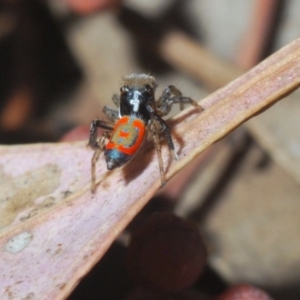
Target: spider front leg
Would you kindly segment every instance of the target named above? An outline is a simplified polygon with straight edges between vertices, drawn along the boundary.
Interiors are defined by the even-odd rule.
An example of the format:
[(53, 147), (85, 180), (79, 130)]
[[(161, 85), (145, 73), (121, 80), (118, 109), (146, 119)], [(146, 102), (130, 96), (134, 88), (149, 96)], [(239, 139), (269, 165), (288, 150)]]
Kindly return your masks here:
[(121, 106), (120, 105), (120, 96), (116, 94), (115, 93), (112, 97), (112, 100), (113, 102), (116, 106), (117, 107)]
[(115, 123), (119, 118), (119, 113), (118, 111), (107, 106), (104, 106), (103, 110), (102, 111), (105, 115), (107, 119), (111, 122)]
[(163, 119), (162, 119), (158, 116), (154, 114), (153, 116), (154, 120), (158, 122), (161, 128), (161, 129), (165, 135), (165, 137), (166, 137), (169, 149), (172, 151), (173, 157), (175, 160), (179, 160), (179, 157), (175, 150), (175, 148), (172, 137), (171, 132), (169, 127)]
[(146, 106), (146, 108), (150, 113), (152, 122), (156, 122), (155, 121), (160, 125), (161, 129), (165, 135), (165, 137), (166, 137), (169, 149), (172, 151), (173, 156), (175, 160), (179, 160), (178, 154), (176, 153), (175, 148), (172, 137), (171, 132), (169, 127), (163, 119), (158, 116), (150, 103), (149, 102)]
[(165, 172), (164, 170), (162, 157), (160, 140), (159, 136), (158, 123), (166, 137), (169, 148), (172, 152), (173, 156), (175, 160), (178, 160), (179, 158), (175, 150), (174, 144), (172, 138), (170, 130), (167, 124), (158, 116), (154, 114), (151, 117), (150, 130), (152, 134), (156, 151), (157, 153), (159, 164), (160, 173), (161, 179), (161, 186), (163, 187), (166, 183)]
[(174, 86), (170, 85), (165, 88), (165, 89), (159, 99), (157, 100), (156, 105), (156, 110), (159, 115), (162, 116), (169, 114), (174, 103), (179, 103), (180, 107), (180, 111), (184, 109), (184, 104), (190, 104), (199, 109), (199, 111), (203, 111), (203, 109), (197, 102), (193, 100), (189, 97), (186, 97), (182, 95), (181, 91)]
[(98, 141), (97, 136), (97, 128), (101, 128), (106, 129), (111, 131), (114, 125), (115, 124), (97, 119), (92, 121), (90, 128), (90, 132), (89, 145), (94, 149), (95, 149), (91, 162), (91, 178), (92, 184), (91, 189), (92, 193), (94, 193), (96, 188), (96, 164), (98, 160), (101, 153), (105, 148), (105, 142), (110, 136), (110, 132), (108, 131), (103, 132), (102, 136), (101, 136)]
[(163, 162), (162, 158), (160, 141), (156, 123), (155, 122), (155, 121), (152, 117), (150, 125), (150, 131), (152, 135), (154, 142), (155, 147), (157, 154), (159, 163), (159, 167), (161, 179), (161, 186), (163, 187), (166, 183), (165, 173), (164, 171)]
[[(119, 111), (111, 108), (105, 105), (102, 111), (110, 122), (114, 122), (115, 123), (119, 118)], [(121, 106), (120, 105), (120, 97), (116, 94), (114, 94), (112, 98), (112, 100), (117, 107)]]

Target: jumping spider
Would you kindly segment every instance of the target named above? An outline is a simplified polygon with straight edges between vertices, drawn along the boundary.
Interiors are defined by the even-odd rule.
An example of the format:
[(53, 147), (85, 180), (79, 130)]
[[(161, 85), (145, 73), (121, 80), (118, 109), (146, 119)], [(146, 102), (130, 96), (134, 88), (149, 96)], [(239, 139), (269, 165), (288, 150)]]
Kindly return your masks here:
[[(96, 163), (101, 152), (104, 151), (104, 155), (107, 163), (107, 169), (112, 170), (125, 164), (133, 157), (140, 147), (146, 135), (146, 129), (148, 128), (153, 137), (154, 142), (158, 157), (162, 186), (166, 183), (162, 159), (159, 132), (163, 132), (167, 141), (169, 149), (171, 150), (176, 161), (179, 158), (176, 152), (169, 127), (161, 117), (167, 115), (171, 110), (173, 103), (179, 103), (181, 111), (186, 103), (192, 104), (201, 111), (204, 110), (195, 101), (188, 97), (184, 97), (180, 91), (173, 85), (167, 86), (156, 102), (154, 94), (156, 87), (155, 77), (144, 74), (131, 74), (123, 78), (123, 83), (120, 92), (120, 96), (114, 95), (112, 99), (114, 103), (119, 109), (115, 110), (109, 107), (105, 106), (103, 111), (109, 121), (105, 121), (98, 119), (93, 120), (90, 127), (90, 133), (89, 144), (95, 151), (91, 162), (92, 182), (92, 192), (94, 192), (96, 187)], [(106, 129), (101, 138), (97, 139), (97, 127)], [(108, 144), (105, 143), (108, 138)]]

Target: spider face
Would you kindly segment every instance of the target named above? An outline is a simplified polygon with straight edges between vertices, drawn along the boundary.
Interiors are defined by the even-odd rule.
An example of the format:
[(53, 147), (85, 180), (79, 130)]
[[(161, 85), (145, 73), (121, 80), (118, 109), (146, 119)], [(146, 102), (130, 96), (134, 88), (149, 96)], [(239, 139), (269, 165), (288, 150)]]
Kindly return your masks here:
[(149, 106), (154, 107), (154, 87), (152, 87), (148, 84), (140, 86), (133, 85), (135, 86), (126, 85), (121, 88), (119, 113), (119, 117), (126, 116), (126, 115), (137, 116), (142, 119), (146, 121), (147, 125), (151, 118), (151, 114), (149, 110)]
[[(109, 121), (104, 121), (97, 119), (92, 121), (90, 129), (90, 135), (89, 144), (95, 151), (92, 161), (92, 191), (94, 191), (96, 186), (96, 178), (95, 171), (96, 163), (101, 152), (104, 151), (104, 155), (107, 163), (108, 170), (112, 170), (125, 164), (132, 159), (141, 146), (147, 131), (150, 130), (157, 150), (162, 186), (166, 183), (163, 166), (161, 152), (160, 140), (158, 132), (162, 131), (165, 135), (169, 148), (173, 153), (174, 158), (178, 159), (169, 127), (161, 117), (166, 115), (170, 112), (171, 108), (174, 103), (179, 103), (182, 109), (184, 103), (189, 103), (201, 110), (203, 109), (194, 101), (190, 98), (182, 96), (181, 92), (172, 85), (167, 87), (156, 102), (154, 96), (156, 85), (154, 77), (144, 74), (131, 74), (123, 78), (123, 83), (120, 92), (120, 96), (114, 95), (112, 100), (118, 108), (118, 111), (105, 106), (103, 110)], [(98, 141), (97, 137), (97, 127), (108, 129)], [(105, 142), (108, 138), (108, 143)]]

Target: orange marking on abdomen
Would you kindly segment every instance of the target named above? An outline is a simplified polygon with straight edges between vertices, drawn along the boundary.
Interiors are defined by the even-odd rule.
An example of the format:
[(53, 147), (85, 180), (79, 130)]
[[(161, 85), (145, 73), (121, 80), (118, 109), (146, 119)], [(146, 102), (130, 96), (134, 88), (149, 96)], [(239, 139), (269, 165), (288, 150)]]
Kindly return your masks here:
[(141, 119), (128, 116), (125, 116), (118, 120), (115, 126), (110, 140), (106, 146), (106, 149), (116, 149), (119, 151), (128, 155), (133, 155), (140, 147), (145, 135), (145, 122)]
[(128, 132), (120, 131), (119, 136), (122, 137), (126, 138), (129, 137), (130, 133)]

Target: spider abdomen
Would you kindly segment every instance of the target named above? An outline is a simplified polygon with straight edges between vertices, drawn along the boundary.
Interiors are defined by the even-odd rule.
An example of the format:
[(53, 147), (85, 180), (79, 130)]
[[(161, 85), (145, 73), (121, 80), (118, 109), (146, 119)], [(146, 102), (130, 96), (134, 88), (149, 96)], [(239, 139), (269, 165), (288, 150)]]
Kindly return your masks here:
[(109, 141), (105, 149), (104, 153), (106, 160), (108, 169), (111, 170), (115, 168), (123, 165), (131, 159), (140, 147), (144, 139), (145, 133), (145, 129), (146, 125), (143, 120), (135, 116), (122, 116), (118, 121), (115, 126)]

